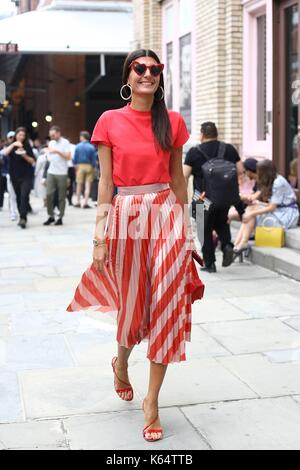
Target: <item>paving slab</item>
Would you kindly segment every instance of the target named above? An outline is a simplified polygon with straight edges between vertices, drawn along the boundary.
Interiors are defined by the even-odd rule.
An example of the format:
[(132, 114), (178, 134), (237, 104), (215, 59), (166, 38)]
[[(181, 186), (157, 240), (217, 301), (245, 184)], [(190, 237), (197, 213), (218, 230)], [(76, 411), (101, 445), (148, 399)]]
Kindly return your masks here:
[(0, 357), (0, 365), (5, 367), (10, 370), (14, 370), (18, 371), (22, 370), (41, 369), (51, 368), (72, 367), (74, 363), (65, 341), (63, 335), (50, 335), (48, 336), (16, 336), (2, 339), (2, 353)]
[(234, 354), (244, 354), (252, 352), (260, 352), (281, 349), (288, 349), (298, 347), (300, 340), (300, 334), (288, 326), (283, 323), (278, 319), (251, 319), (243, 321), (232, 321), (209, 324), (202, 325), (202, 328), (226, 348)]
[[(94, 334), (89, 333), (77, 334), (67, 334), (66, 338), (77, 364), (81, 366), (85, 366), (99, 365), (110, 362), (112, 357), (116, 354), (117, 349), (116, 340), (116, 327), (104, 329)], [(202, 358), (228, 355), (230, 353), (196, 325), (193, 325), (192, 334), (193, 339), (191, 343), (187, 343), (187, 354), (188, 358)], [(148, 340), (135, 347), (130, 358), (130, 365), (140, 360), (145, 363), (147, 354)]]
[(2, 442), (2, 448), (12, 450), (16, 449), (37, 450), (61, 450), (69, 448), (65, 433), (61, 421), (47, 420), (49, 421), (30, 422), (14, 424), (0, 425), (0, 446)]
[[(169, 366), (165, 383), (161, 391), (160, 402), (160, 406), (178, 406), (199, 403), (204, 403), (225, 400), (232, 400), (244, 398), (254, 398), (258, 396), (243, 382), (219, 363), (214, 357), (207, 359), (194, 359), (178, 364), (173, 364)], [(147, 376), (148, 372), (145, 363), (135, 363), (131, 368), (130, 374), (133, 383), (140, 397), (144, 397), (147, 390)]]
[(249, 315), (253, 318), (284, 317), (282, 316), (299, 316), (299, 300), (294, 294), (278, 293), (274, 293), (271, 295), (258, 295), (255, 297), (250, 296), (241, 298), (242, 297), (225, 299), (234, 306), (237, 307)]
[(14, 313), (25, 314), (26, 312), (25, 306), (21, 304), (17, 304), (19, 305), (11, 306), (11, 305), (3, 307), (0, 307), (0, 318), (5, 318), (10, 319), (11, 315)]
[(241, 280), (223, 281), (222, 284), (227, 292), (223, 297), (225, 298), (234, 297), (243, 297), (248, 296), (255, 297), (261, 295), (273, 295), (274, 293), (283, 292), (286, 294), (291, 293), (299, 297), (300, 295), (300, 283), (290, 279), (281, 276), (273, 278)]
[(292, 318), (294, 317), (284, 319), (284, 323), (285, 323), (290, 326), (296, 330), (300, 332), (300, 316)]
[(115, 356), (117, 352), (117, 347), (115, 339), (116, 335), (115, 331), (110, 331), (106, 331), (91, 333), (67, 334), (66, 337), (69, 346), (77, 365), (82, 366), (96, 366), (100, 367), (102, 364), (106, 364), (111, 362), (113, 356)]
[(248, 355), (225, 357), (216, 359), (237, 377), (238, 377), (261, 397), (274, 397), (294, 395), (300, 394), (300, 362), (284, 363), (271, 363), (268, 358), (259, 354)]
[(220, 344), (213, 338), (208, 334), (198, 325), (193, 325), (192, 330), (192, 341), (187, 343), (186, 344), (186, 348), (187, 358), (196, 359), (200, 359), (212, 357), (225, 356), (232, 354)]
[(29, 312), (18, 314), (12, 314), (10, 318), (11, 322), (11, 332), (15, 335), (26, 335), (31, 336), (46, 335), (44, 334), (50, 335), (62, 333), (67, 333), (76, 332), (79, 327), (80, 318), (80, 314), (76, 313), (72, 313), (72, 315), (61, 312), (53, 311), (52, 310), (48, 311), (44, 310), (43, 312)]
[(4, 307), (10, 307), (14, 308), (19, 305), (22, 306), (24, 305), (24, 300), (22, 294), (18, 293), (19, 294), (14, 293), (16, 294), (1, 294), (0, 297), (0, 313)]
[(128, 409), (139, 409), (141, 405), (141, 401), (137, 395), (134, 401), (129, 404), (124, 402), (118, 398), (113, 389), (113, 377), (110, 364), (106, 364), (98, 367), (77, 367), (71, 368), (21, 372), (19, 375), (21, 382), (26, 415), (27, 419), (45, 418), (52, 417), (56, 418), (65, 416), (78, 415), (109, 411), (122, 411)]
[(59, 266), (56, 266), (56, 270), (59, 277), (79, 277), (84, 273), (87, 268), (89, 263), (89, 259), (87, 259), (82, 262), (83, 261), (77, 261), (75, 265), (75, 263), (70, 263)]
[(12, 295), (16, 293), (14, 292), (33, 292), (35, 291), (35, 287), (33, 281), (21, 281), (23, 282), (18, 281), (14, 281), (0, 280), (0, 297), (4, 295)]
[(279, 363), (295, 362), (299, 361), (300, 363), (300, 348), (295, 348), (293, 349), (277, 351), (272, 351), (264, 353), (264, 356), (266, 356), (270, 362)]
[(77, 287), (78, 281), (77, 277), (61, 277), (57, 276), (56, 278), (52, 278), (33, 280), (33, 284), (36, 291), (45, 293), (46, 292), (52, 292), (56, 294), (62, 292), (71, 291), (73, 288), (74, 292), (76, 287)]
[(8, 327), (10, 324), (10, 319), (9, 315), (0, 315), (0, 327)]
[(289, 398), (268, 399), (260, 400), (245, 400), (229, 403), (217, 403), (213, 405), (200, 405), (184, 408), (181, 410), (206, 439), (214, 450), (300, 450), (300, 406)]
[(16, 268), (2, 269), (0, 271), (0, 275), (2, 279), (15, 281), (16, 280), (28, 280), (46, 278), (57, 277), (57, 273), (53, 266), (31, 266), (33, 267), (20, 268), (20, 267)]
[(242, 320), (248, 318), (246, 314), (226, 300), (218, 298), (210, 299), (205, 298), (198, 302), (193, 303), (192, 320), (194, 324), (210, 323), (223, 321), (238, 320)]
[(236, 262), (228, 268), (224, 269), (220, 269), (217, 273), (220, 279), (224, 281), (239, 280), (258, 280), (265, 281), (266, 278), (271, 279), (278, 278), (279, 274), (269, 270), (252, 264), (248, 262), (243, 264)]
[(19, 390), (19, 384), (17, 375), (15, 373), (1, 369), (0, 372), (0, 423), (7, 423), (12, 422), (23, 421), (23, 410)]
[(0, 323), (0, 338), (6, 337), (10, 335), (10, 328), (8, 324), (6, 324)]
[[(64, 420), (64, 427), (66, 430), (69, 443), (72, 450), (149, 450), (149, 443), (145, 442), (142, 436), (142, 431), (144, 424), (142, 411), (125, 411), (116, 413), (105, 413), (82, 417), (73, 417)], [(201, 436), (189, 423), (179, 409), (174, 408), (170, 409), (160, 409), (160, 416), (164, 431), (164, 439), (155, 443), (151, 443), (151, 449), (155, 452), (158, 450), (209, 450), (209, 447), (201, 437)], [(100, 431), (105, 429), (105, 433)]]
[(43, 312), (50, 309), (53, 311), (56, 310), (59, 312), (65, 312), (66, 307), (69, 303), (70, 296), (68, 291), (53, 292), (51, 289), (49, 291), (43, 292), (31, 292), (33, 291), (24, 292), (23, 296), (25, 307), (26, 312), (30, 312), (35, 311)]
[[(204, 298), (210, 300), (220, 299), (225, 298), (229, 296), (235, 296), (235, 292), (233, 288), (233, 286), (231, 286), (231, 282), (227, 282), (223, 281), (215, 282), (214, 282), (210, 280), (206, 281), (203, 281), (205, 285), (205, 294)], [(201, 301), (194, 303), (200, 308)], [(200, 273), (200, 277), (201, 279), (201, 275)]]

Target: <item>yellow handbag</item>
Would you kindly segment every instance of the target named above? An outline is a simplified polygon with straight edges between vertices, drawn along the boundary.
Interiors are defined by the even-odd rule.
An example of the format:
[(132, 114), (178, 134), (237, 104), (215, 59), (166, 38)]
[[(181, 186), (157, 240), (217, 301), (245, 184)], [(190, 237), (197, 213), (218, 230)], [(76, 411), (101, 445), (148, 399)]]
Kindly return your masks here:
[(268, 247), (281, 248), (285, 246), (285, 232), (284, 228), (280, 227), (270, 227), (262, 226), (256, 228), (255, 235), (255, 243), (257, 247)]

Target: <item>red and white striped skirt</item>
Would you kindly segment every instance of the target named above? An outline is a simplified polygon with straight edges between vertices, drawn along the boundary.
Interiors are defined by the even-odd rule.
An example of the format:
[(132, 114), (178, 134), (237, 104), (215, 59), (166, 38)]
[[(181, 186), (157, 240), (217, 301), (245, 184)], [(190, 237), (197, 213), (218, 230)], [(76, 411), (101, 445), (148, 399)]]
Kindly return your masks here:
[(109, 209), (106, 228), (106, 241), (108, 249), (108, 261), (101, 274), (93, 262), (83, 274), (72, 301), (66, 309), (70, 312), (84, 310), (115, 313), (117, 320), (117, 341), (122, 346), (130, 348), (148, 338), (148, 350), (147, 357), (154, 362), (164, 364), (185, 360), (185, 342), (191, 340), (191, 306), (194, 301), (201, 298), (203, 290), (191, 252), (192, 246), (187, 237), (182, 208), (169, 184), (153, 184), (120, 188)]

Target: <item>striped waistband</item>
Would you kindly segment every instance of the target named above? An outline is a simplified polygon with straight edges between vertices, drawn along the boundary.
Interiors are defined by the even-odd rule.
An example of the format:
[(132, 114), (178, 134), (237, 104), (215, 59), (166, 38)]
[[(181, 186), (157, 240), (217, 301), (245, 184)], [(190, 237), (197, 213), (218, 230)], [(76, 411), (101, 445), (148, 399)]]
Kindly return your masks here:
[(157, 192), (165, 190), (170, 188), (170, 187), (169, 183), (156, 183), (154, 184), (143, 185), (137, 186), (126, 186), (118, 187), (118, 194), (123, 196), (124, 195), (128, 195), (141, 194)]

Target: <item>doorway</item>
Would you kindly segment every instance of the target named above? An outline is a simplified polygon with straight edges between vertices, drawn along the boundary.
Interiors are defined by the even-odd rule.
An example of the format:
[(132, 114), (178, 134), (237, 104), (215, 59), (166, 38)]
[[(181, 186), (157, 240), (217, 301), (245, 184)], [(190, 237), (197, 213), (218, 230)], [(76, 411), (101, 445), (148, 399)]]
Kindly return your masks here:
[[(280, 173), (289, 178), (291, 182), (299, 187), (300, 175), (300, 118), (299, 120), (300, 89), (299, 42), (300, 42), (299, 23), (300, 1), (296, 0), (287, 0), (276, 2), (275, 14), (274, 45), (274, 50), (279, 52), (274, 54), (274, 108), (275, 112), (274, 117), (274, 159)], [(294, 174), (294, 181), (292, 177)]]

